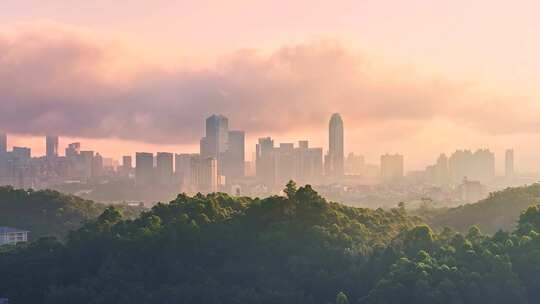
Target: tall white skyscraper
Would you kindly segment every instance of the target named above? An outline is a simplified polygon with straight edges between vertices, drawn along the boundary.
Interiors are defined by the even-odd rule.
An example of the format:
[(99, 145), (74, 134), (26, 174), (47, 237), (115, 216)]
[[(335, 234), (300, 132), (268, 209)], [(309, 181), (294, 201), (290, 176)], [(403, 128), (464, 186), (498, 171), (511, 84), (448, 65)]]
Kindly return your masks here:
[(335, 178), (341, 178), (344, 173), (344, 132), (343, 121), (339, 113), (334, 113), (331, 117), (329, 124), (329, 148), (327, 156), (326, 154), (325, 165), (326, 175)]

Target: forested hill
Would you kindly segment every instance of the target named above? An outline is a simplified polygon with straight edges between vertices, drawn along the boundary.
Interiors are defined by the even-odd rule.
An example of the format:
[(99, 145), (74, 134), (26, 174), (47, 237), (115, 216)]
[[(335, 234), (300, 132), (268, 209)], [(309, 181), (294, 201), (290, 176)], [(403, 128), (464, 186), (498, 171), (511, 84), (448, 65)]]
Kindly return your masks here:
[(224, 194), (197, 195), (193, 197), (181, 195), (168, 204), (158, 204), (134, 220), (125, 220), (117, 210), (109, 207), (96, 219), (70, 235), (65, 243), (48, 238), (0, 253), (0, 297), (8, 297), (11, 303), (90, 303), (94, 304), (181, 303), (241, 304), (260, 303), (340, 304), (353, 303), (398, 303), (402, 304), (435, 303), (535, 303), (540, 296), (540, 209), (532, 206), (521, 216), (518, 229), (510, 233), (498, 233), (492, 237), (484, 235), (474, 226), (464, 235), (445, 229), (439, 234), (406, 215), (402, 208), (388, 211), (353, 208), (328, 202), (307, 185), (298, 189), (289, 183), (284, 196), (274, 196), (263, 199), (234, 198)]
[[(61, 237), (66, 236), (69, 231), (79, 229), (85, 221), (96, 218), (108, 207), (105, 205), (82, 199), (76, 196), (63, 194), (59, 192), (50, 190), (42, 190), (38, 191), (18, 189), (8, 186), (0, 187), (0, 226), (7, 226), (30, 231), (29, 238), (36, 239), (43, 236), (52, 236)], [(142, 210), (138, 208), (126, 207), (124, 206), (119, 209), (126, 217), (135, 217)]]
[(527, 186), (511, 188), (489, 194), (489, 197), (476, 203), (461, 206), (444, 210), (435, 210), (422, 214), (426, 221), (436, 228), (450, 227), (462, 232), (466, 232), (471, 226), (476, 225), (483, 231), (493, 234), (501, 229), (507, 231), (512, 230), (517, 224), (521, 212), (530, 206), (540, 203), (540, 183)]

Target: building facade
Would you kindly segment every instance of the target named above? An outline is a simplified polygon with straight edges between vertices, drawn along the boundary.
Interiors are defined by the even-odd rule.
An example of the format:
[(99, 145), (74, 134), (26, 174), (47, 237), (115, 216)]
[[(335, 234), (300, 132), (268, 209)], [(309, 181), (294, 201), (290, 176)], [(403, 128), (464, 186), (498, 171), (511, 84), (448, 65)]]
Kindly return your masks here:
[(148, 187), (154, 185), (154, 167), (153, 163), (154, 161), (154, 157), (152, 153), (140, 152), (136, 152), (136, 162), (135, 175), (136, 185), (139, 187)]
[(508, 179), (510, 179), (514, 177), (514, 150), (512, 149), (507, 149), (505, 153), (505, 177)]
[(169, 186), (173, 184), (174, 168), (173, 166), (174, 156), (172, 153), (162, 152), (158, 152), (156, 156), (156, 174), (155, 178), (157, 183), (162, 186)]
[(28, 241), (28, 231), (21, 230), (13, 228), (7, 227), (0, 227), (0, 246), (3, 245), (15, 245), (15, 244)]
[(329, 177), (335, 179), (339, 179), (343, 177), (344, 173), (344, 130), (343, 121), (339, 113), (334, 113), (331, 117), (329, 124), (329, 149), (325, 159), (325, 174)]
[(58, 157), (59, 138), (56, 136), (49, 135), (47, 136), (46, 137), (46, 157), (50, 159)]

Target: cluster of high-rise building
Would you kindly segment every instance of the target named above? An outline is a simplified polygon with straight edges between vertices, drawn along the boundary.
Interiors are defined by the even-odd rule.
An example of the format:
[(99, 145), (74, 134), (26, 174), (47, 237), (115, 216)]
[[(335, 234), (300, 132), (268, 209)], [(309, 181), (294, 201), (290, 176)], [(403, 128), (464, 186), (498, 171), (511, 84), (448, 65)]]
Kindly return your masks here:
[(299, 141), (297, 145), (293, 143), (286, 143), (274, 144), (274, 140), (270, 137), (259, 138), (256, 148), (255, 159), (256, 176), (258, 181), (269, 190), (271, 191), (283, 186), (290, 180), (294, 180), (301, 184), (319, 184), (324, 182), (331, 183), (341, 181), (345, 174), (344, 167), (344, 132), (343, 121), (341, 117), (338, 113), (334, 113), (330, 119), (328, 132), (329, 136), (328, 140), (329, 148), (323, 160), (323, 149), (318, 147), (310, 147), (307, 140)]
[(259, 139), (256, 148), (256, 176), (259, 182), (270, 190), (278, 187), (282, 187), (290, 180), (294, 180), (300, 183), (321, 183), (323, 176), (323, 152), (322, 148), (310, 148), (308, 140), (299, 141), (297, 147), (292, 143), (281, 143), (278, 145), (274, 145), (274, 141), (269, 137)]
[[(200, 153), (186, 154), (176, 154), (165, 152), (160, 152), (155, 155), (151, 153), (141, 152), (136, 153), (135, 172), (135, 179), (138, 187), (174, 187), (181, 191), (188, 192), (211, 192), (223, 190), (232, 183), (242, 179), (245, 175), (245, 131), (229, 130), (228, 119), (222, 115), (212, 115), (206, 119), (205, 128), (205, 135), (200, 141)], [(125, 156), (122, 171), (130, 172), (131, 162), (130, 156)]]
[[(495, 157), (494, 153), (487, 149), (480, 149), (474, 152), (467, 150), (457, 150), (448, 157), (444, 154), (439, 155), (436, 163), (426, 168), (427, 179), (434, 184), (440, 186), (445, 186), (458, 185), (465, 181), (477, 181), (483, 183), (490, 183), (496, 178), (495, 167)], [(505, 177), (510, 180), (514, 175), (514, 152), (511, 148), (505, 151)]]
[[(140, 187), (154, 184), (167, 185), (172, 183), (179, 186), (182, 191), (193, 192), (229, 191), (238, 190), (239, 185), (261, 186), (262, 191), (273, 191), (280, 188), (290, 180), (295, 180), (300, 183), (319, 183), (323, 181), (323, 177), (330, 176), (337, 179), (343, 175), (343, 123), (339, 114), (334, 114), (329, 125), (331, 145), (327, 155), (327, 166), (323, 166), (323, 149), (310, 147), (307, 140), (299, 141), (297, 145), (293, 143), (281, 143), (277, 146), (270, 137), (259, 138), (255, 148), (255, 155), (254, 164), (245, 161), (245, 131), (229, 130), (229, 123), (228, 118), (222, 115), (212, 115), (206, 119), (204, 136), (200, 139), (200, 153), (194, 154), (176, 154), (173, 161), (173, 155), (169, 153), (157, 153), (154, 166), (154, 155), (147, 153), (137, 153), (135, 175), (137, 183)], [(255, 176), (249, 179), (245, 177), (250, 173), (246, 168), (246, 162), (251, 167), (255, 167)]]
[[(245, 160), (246, 136), (243, 130), (229, 130), (229, 119), (222, 115), (212, 115), (206, 119), (204, 135), (201, 139), (199, 153), (136, 152), (134, 160), (131, 155), (122, 156), (122, 164), (118, 165), (113, 159), (103, 157), (94, 151), (81, 150), (81, 143), (71, 143), (66, 147), (64, 156), (59, 155), (59, 136), (45, 136), (45, 156), (36, 158), (31, 156), (30, 148), (14, 147), (8, 152), (7, 135), (0, 132), (0, 184), (10, 184), (20, 187), (43, 187), (70, 181), (90, 182), (110, 177), (132, 180), (139, 189), (167, 189), (189, 193), (223, 191), (237, 193), (244, 188), (257, 189), (255, 193), (276, 192), (291, 179), (300, 184), (333, 184), (370, 179), (383, 184), (399, 184), (408, 180), (443, 187), (450, 187), (473, 182), (488, 183), (495, 178), (495, 155), (485, 148), (473, 152), (469, 150), (459, 150), (448, 156), (441, 154), (434, 164), (421, 171), (410, 172), (405, 177), (404, 156), (400, 154), (387, 154), (381, 155), (379, 164), (367, 164), (363, 156), (352, 153), (344, 158), (344, 126), (342, 118), (337, 112), (330, 117), (328, 128), (328, 149), (325, 154), (322, 147), (311, 147), (308, 141), (277, 143), (270, 137), (262, 137), (258, 139), (252, 161)], [(507, 150), (505, 156), (505, 176), (510, 179), (514, 174), (514, 150)]]
[[(199, 154), (175, 154), (164, 152), (158, 152), (155, 157), (153, 153), (139, 152), (136, 155), (135, 178), (136, 184), (140, 189), (157, 187), (164, 188), (174, 188), (179, 191), (188, 192), (214, 192), (219, 190), (219, 181), (217, 159), (210, 157), (204, 157)], [(127, 156), (123, 159), (128, 163), (124, 163), (122, 167), (130, 169), (131, 159)]]
[(213, 115), (206, 119), (206, 130), (205, 135), (200, 142), (200, 155), (202, 159), (209, 158), (214, 158), (217, 162), (218, 173), (221, 178), (220, 180), (223, 184), (227, 178), (233, 180), (244, 177), (245, 171), (245, 131), (229, 130), (228, 122), (228, 118), (222, 115)]
[(108, 172), (112, 171), (114, 167), (114, 159), (104, 159), (100, 154), (93, 151), (81, 151), (81, 147), (80, 143), (73, 143), (69, 144), (65, 151), (65, 156), (59, 156), (59, 140), (58, 136), (45, 136), (45, 156), (39, 157), (32, 157), (30, 148), (24, 147), (14, 147), (9, 152), (7, 148), (7, 135), (1, 132), (0, 137), (0, 184), (10, 184), (19, 187), (40, 187), (49, 186), (65, 182), (71, 180), (79, 180), (88, 181), (92, 179), (98, 179)]

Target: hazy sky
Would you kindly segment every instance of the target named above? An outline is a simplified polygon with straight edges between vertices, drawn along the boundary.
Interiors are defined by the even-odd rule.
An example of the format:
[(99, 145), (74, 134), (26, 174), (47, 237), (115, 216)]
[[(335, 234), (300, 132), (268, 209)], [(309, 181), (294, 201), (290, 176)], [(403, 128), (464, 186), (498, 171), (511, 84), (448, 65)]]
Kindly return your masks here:
[(151, 1), (1, 0), (0, 8), (0, 127), (11, 134), (10, 144), (31, 146), (37, 155), (43, 152), (43, 133), (56, 133), (66, 137), (62, 143), (81, 139), (84, 147), (115, 157), (137, 150), (183, 152), (197, 151), (198, 138), (203, 134), (203, 118), (214, 112), (229, 116), (231, 128), (247, 130), (249, 154), (256, 137), (270, 135), (282, 141), (294, 141), (305, 138), (326, 149), (328, 119), (333, 112), (342, 112), (346, 134), (346, 150), (364, 154), (369, 162), (377, 162), (380, 153), (405, 153), (407, 169), (418, 169), (434, 161), (438, 154), (460, 148), (490, 147), (501, 161), (504, 148), (515, 147), (518, 170), (540, 170), (540, 104), (539, 100), (540, 66), (540, 1), (419, 1), (306, 1), (175, 1), (157, 0)]

